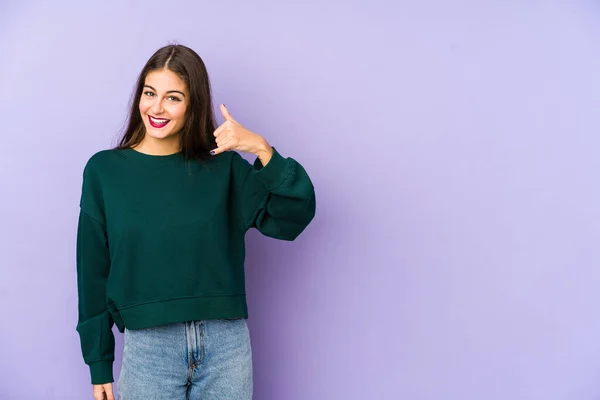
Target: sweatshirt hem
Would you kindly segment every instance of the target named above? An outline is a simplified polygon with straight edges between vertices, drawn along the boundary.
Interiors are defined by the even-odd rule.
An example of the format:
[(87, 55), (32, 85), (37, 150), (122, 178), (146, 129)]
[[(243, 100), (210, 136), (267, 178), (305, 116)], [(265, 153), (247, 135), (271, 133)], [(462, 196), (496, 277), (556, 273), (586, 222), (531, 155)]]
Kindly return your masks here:
[(148, 302), (118, 310), (112, 311), (114, 321), (120, 332), (124, 332), (125, 328), (134, 330), (147, 328), (162, 325), (196, 320), (227, 319), (241, 317), (248, 318), (246, 295), (222, 295), (220, 296), (188, 297), (152, 302)]

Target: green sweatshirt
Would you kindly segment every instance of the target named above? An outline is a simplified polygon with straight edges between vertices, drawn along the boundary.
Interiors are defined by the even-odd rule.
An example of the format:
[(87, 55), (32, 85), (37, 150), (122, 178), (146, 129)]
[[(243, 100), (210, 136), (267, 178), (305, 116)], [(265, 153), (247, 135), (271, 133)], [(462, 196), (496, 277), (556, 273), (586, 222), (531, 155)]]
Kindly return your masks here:
[(264, 168), (258, 157), (252, 166), (236, 152), (230, 151), (217, 155), (206, 161), (186, 160), (181, 153), (164, 156), (147, 155), (132, 149), (120, 150), (112, 149), (98, 152), (90, 158), (84, 169), (77, 237), (78, 331), (85, 363), (89, 365), (92, 385), (113, 382), (114, 341), (113, 324), (122, 332), (126, 329), (138, 329), (183, 321), (248, 317), (245, 290), (244, 260), (245, 256), (244, 234), (254, 226), (264, 235), (283, 240), (294, 240), (315, 216), (315, 195), (313, 185), (304, 168), (292, 158), (284, 158), (275, 150), (271, 159)]

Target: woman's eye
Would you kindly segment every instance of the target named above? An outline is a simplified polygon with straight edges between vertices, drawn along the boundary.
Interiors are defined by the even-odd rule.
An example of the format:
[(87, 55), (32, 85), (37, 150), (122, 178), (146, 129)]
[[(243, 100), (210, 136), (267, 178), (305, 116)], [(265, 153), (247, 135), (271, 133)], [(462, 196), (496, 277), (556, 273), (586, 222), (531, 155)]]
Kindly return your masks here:
[(181, 100), (177, 97), (173, 96), (169, 96), (168, 99), (171, 101), (179, 101)]
[(147, 91), (143, 93), (146, 94), (144, 95), (151, 97), (155, 94), (154, 93), (150, 91)]

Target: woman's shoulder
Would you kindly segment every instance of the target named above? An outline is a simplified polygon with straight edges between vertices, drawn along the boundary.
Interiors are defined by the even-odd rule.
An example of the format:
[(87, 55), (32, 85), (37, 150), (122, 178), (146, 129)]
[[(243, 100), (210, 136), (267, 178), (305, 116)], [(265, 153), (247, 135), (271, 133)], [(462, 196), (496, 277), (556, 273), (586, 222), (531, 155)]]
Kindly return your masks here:
[(124, 150), (115, 148), (107, 149), (100, 150), (91, 155), (88, 159), (85, 166), (85, 170), (90, 171), (99, 171), (104, 169), (109, 168), (119, 161), (124, 159)]

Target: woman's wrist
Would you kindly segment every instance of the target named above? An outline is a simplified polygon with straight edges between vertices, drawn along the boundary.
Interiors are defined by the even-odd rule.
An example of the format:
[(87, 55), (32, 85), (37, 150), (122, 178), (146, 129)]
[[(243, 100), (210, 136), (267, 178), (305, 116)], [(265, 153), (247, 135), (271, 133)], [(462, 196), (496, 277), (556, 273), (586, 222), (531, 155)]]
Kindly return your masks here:
[(269, 162), (273, 154), (273, 149), (266, 140), (263, 139), (259, 145), (257, 147), (252, 153), (257, 156), (263, 165), (264, 167)]

